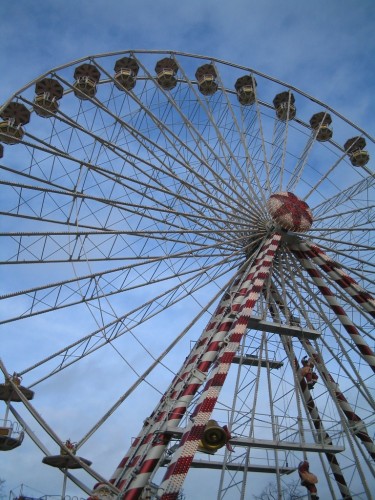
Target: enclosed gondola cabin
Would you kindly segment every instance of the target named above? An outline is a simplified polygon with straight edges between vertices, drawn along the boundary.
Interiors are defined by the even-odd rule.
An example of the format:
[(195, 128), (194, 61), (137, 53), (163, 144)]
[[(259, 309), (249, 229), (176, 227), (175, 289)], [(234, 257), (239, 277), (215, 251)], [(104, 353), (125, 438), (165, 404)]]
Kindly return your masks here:
[(316, 140), (320, 142), (324, 142), (330, 140), (333, 135), (333, 131), (331, 126), (332, 119), (330, 114), (325, 112), (320, 112), (315, 114), (311, 117), (310, 122), (311, 128), (315, 131), (316, 135)]
[(216, 80), (217, 76), (217, 72), (212, 64), (205, 64), (197, 69), (195, 76), (197, 80), (199, 90), (203, 95), (208, 96), (213, 95), (217, 91), (218, 87)]
[(116, 61), (114, 68), (115, 72), (114, 78), (116, 87), (120, 90), (131, 90), (135, 87), (136, 81), (137, 76), (139, 71), (139, 66), (137, 62), (134, 58), (124, 57)]
[(159, 61), (158, 61), (155, 67), (155, 70), (157, 77), (158, 84), (165, 90), (172, 90), (176, 86), (177, 82), (176, 74), (178, 70), (178, 66), (175, 60), (170, 58), (165, 58)]
[(6, 144), (11, 145), (18, 143), (23, 138), (24, 134), (23, 126), (30, 122), (30, 112), (23, 104), (16, 102), (10, 102), (0, 110), (0, 117), (4, 120), (0, 122), (0, 141)]
[(365, 139), (362, 137), (353, 137), (345, 142), (344, 147), (345, 150), (350, 159), (352, 165), (357, 167), (361, 167), (365, 166), (368, 162), (370, 158), (369, 152), (365, 151), (366, 143)]
[(245, 76), (238, 78), (235, 84), (235, 88), (237, 95), (238, 101), (243, 105), (252, 105), (255, 101), (255, 89), (257, 84), (255, 78), (250, 75), (245, 75)]
[(63, 94), (63, 88), (57, 80), (49, 78), (45, 78), (36, 83), (35, 88), (35, 95), (33, 109), (40, 116), (46, 118), (54, 116), (58, 109), (59, 105), (58, 101), (62, 98)]
[(296, 115), (295, 98), (291, 92), (286, 91), (276, 95), (273, 101), (277, 117), (281, 120), (285, 121), (294, 119)]
[(95, 96), (97, 91), (97, 84), (100, 78), (100, 73), (96, 66), (86, 63), (79, 66), (75, 69), (74, 74), (75, 82), (73, 86), (76, 97), (82, 100), (86, 100)]

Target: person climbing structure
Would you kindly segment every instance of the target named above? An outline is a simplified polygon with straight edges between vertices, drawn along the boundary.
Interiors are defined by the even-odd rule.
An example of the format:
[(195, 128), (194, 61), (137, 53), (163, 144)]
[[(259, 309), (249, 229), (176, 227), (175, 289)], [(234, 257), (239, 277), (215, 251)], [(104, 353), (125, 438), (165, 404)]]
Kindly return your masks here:
[(313, 367), (314, 369), (314, 361), (311, 357), (309, 358), (308, 359), (306, 355), (301, 361), (302, 365), (301, 374), (306, 379), (309, 390), (313, 389), (318, 379), (318, 375), (314, 372)]
[(319, 500), (319, 497), (317, 495), (317, 489), (315, 485), (318, 483), (318, 478), (314, 474), (309, 471), (309, 461), (301, 461), (298, 467), (298, 471), (301, 481), (301, 485), (306, 487), (311, 496), (311, 500)]

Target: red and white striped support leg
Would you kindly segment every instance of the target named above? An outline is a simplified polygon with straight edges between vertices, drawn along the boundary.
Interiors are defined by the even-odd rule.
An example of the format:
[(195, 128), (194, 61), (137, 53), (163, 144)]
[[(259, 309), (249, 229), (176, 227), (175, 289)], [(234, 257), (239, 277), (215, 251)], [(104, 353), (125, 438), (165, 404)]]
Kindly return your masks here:
[[(327, 445), (332, 444), (332, 441), (324, 426), (307, 383), (305, 379), (301, 374), (300, 366), (297, 359), (293, 354), (290, 348), (290, 341), (284, 340), (284, 345), (290, 356), (294, 356), (293, 360), (303, 399), (314, 426), (322, 438), (322, 439)], [(341, 494), (345, 500), (351, 500), (351, 494), (339, 464), (336, 457), (333, 453), (326, 451), (325, 454)]]
[[(306, 379), (302, 376), (298, 361), (293, 352), (291, 345), (291, 340), (286, 338), (280, 337), (292, 365), (297, 375), (301, 393), (307, 410), (312, 420), (314, 426), (318, 433), (327, 444), (333, 442), (325, 429), (317, 408), (308, 386)], [(325, 454), (334, 477), (341, 494), (344, 500), (352, 500), (351, 494), (338, 461), (335, 454), (325, 451)], [(273, 284), (272, 284), (270, 291), (275, 304), (284, 315), (287, 318), (292, 316), (286, 305)], [(314, 357), (318, 365), (318, 358), (309, 340), (305, 339), (302, 343), (307, 345), (309, 349), (307, 354)], [(279, 317), (278, 312), (271, 304), (270, 309), (272, 317)], [(322, 374), (321, 366), (319, 364), (319, 370)]]
[(313, 357), (315, 365), (331, 390), (333, 391), (338, 404), (343, 412), (349, 423), (349, 425), (355, 435), (360, 439), (372, 458), (375, 459), (375, 445), (372, 439), (368, 434), (365, 423), (362, 420), (355, 412), (350, 404), (340, 389), (338, 384), (336, 383), (319, 356), (316, 352), (308, 339), (304, 341), (309, 348), (309, 355)]
[(309, 242), (305, 242), (300, 244), (300, 249), (307, 252), (311, 255), (311, 259), (333, 280), (342, 288), (373, 317), (375, 317), (375, 299), (341, 268), (339, 264), (332, 259), (322, 250), (316, 245)]
[(249, 318), (262, 290), (264, 284), (269, 275), (270, 270), (281, 236), (276, 233), (267, 241), (244, 283), (242, 287), (242, 292), (244, 299), (239, 309), (238, 316), (228, 334), (228, 343), (224, 342), (222, 346), (218, 346), (221, 351), (218, 361), (210, 374), (192, 417), (192, 422), (186, 430), (181, 440), (179, 448), (175, 453), (166, 473), (159, 491), (163, 500), (175, 500), (187, 474), (208, 420), (209, 420), (227, 375), (233, 358), (247, 329)]
[(334, 386), (334, 390), (337, 401), (348, 421), (350, 427), (354, 435), (356, 435), (361, 441), (367, 450), (371, 457), (375, 460), (375, 445), (372, 439), (369, 435), (365, 424), (359, 416), (355, 412), (350, 404), (347, 400), (344, 395), (340, 390), (339, 386), (334, 381), (331, 375), (328, 372), (324, 371), (322, 373), (323, 377), (327, 380)]
[(325, 380), (327, 385), (329, 386), (334, 393), (337, 402), (343, 412), (349, 423), (349, 425), (355, 435), (360, 439), (372, 458), (375, 459), (375, 445), (372, 439), (368, 434), (365, 423), (362, 420), (356, 413), (340, 389), (338, 384), (335, 381), (308, 339), (305, 339), (305, 343), (309, 348), (309, 352), (308, 354), (314, 358), (314, 362), (320, 373)]
[(221, 301), (212, 318), (176, 377), (152, 414), (145, 422), (143, 429), (116, 470), (110, 481), (123, 491), (126, 491), (124, 498), (137, 498), (143, 490), (170, 440), (170, 436), (162, 432), (165, 427), (166, 420), (171, 426), (177, 426), (184, 415), (187, 407), (197, 391), (204, 381), (208, 370), (217, 357), (219, 347), (234, 321), (232, 314), (238, 309), (238, 305), (243, 299), (243, 292), (241, 283), (245, 275), (240, 273)]
[(315, 257), (310, 251), (306, 251), (292, 249), (293, 253), (298, 257), (301, 263), (325, 298), (327, 302), (336, 315), (338, 319), (349, 334), (356, 346), (360, 354), (369, 365), (375, 373), (375, 354), (365, 341), (358, 330), (340, 305), (332, 292), (327, 285), (319, 271), (310, 260), (310, 257)]

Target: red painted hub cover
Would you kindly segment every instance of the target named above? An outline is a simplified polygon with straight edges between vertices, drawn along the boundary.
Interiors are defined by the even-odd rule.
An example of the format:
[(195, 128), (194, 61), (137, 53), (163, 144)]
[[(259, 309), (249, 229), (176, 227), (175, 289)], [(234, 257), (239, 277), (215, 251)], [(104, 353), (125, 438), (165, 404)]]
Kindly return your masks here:
[(305, 232), (311, 227), (313, 220), (312, 212), (311, 211), (307, 204), (292, 193), (288, 192), (279, 192), (270, 196), (267, 205), (269, 213), (274, 221), (282, 228), (286, 230), (290, 230), (296, 232)]

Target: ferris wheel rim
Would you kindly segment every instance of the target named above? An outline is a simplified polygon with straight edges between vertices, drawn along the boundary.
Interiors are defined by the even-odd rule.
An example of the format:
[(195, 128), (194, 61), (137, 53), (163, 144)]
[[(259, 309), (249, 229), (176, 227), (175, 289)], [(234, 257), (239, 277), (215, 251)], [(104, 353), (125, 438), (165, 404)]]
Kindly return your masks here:
[(375, 143), (375, 137), (371, 136), (368, 132), (357, 125), (348, 119), (342, 114), (310, 94), (304, 92), (300, 89), (284, 81), (273, 77), (267, 74), (250, 67), (241, 65), (222, 59), (216, 57), (199, 54), (180, 51), (173, 51), (166, 49), (128, 49), (89, 55), (73, 60), (68, 63), (54, 67), (29, 82), (14, 93), (0, 107), (4, 107), (25, 90), (42, 79), (61, 70), (87, 61), (105, 58), (111, 56), (139, 54), (159, 54), (189, 57), (206, 61), (209, 60), (249, 72), (255, 75), (260, 76), (291, 90), (297, 93), (329, 111), (339, 118), (345, 121), (354, 128), (370, 140)]

